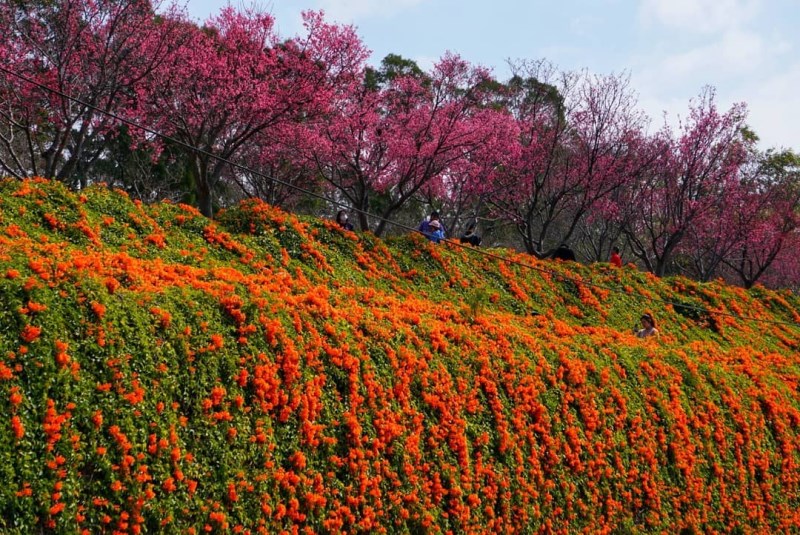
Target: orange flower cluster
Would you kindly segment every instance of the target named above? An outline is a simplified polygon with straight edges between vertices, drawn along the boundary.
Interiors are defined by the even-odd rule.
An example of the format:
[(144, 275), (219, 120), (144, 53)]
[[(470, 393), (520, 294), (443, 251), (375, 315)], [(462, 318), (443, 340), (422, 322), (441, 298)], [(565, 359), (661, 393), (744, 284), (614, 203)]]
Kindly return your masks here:
[[(0, 494), (3, 507), (25, 531), (140, 533), (148, 531), (263, 533), (427, 532), (438, 533), (717, 532), (788, 532), (800, 530), (800, 328), (785, 325), (765, 327), (718, 315), (743, 312), (765, 320), (795, 321), (798, 298), (773, 292), (649, 279), (631, 271), (545, 264), (555, 275), (523, 269), (513, 263), (477, 260), (445, 243), (436, 247), (415, 235), (384, 242), (322, 222), (292, 216), (254, 200), (224, 212), (214, 224), (181, 205), (137, 206), (118, 193), (92, 188), (67, 207), (53, 206), (49, 198), (72, 198), (60, 185), (38, 181), (0, 182), (0, 294), (4, 300), (0, 361), (0, 453), (11, 477)], [(639, 340), (632, 333), (644, 293), (712, 309), (694, 318), (671, 307), (655, 311), (662, 334), (658, 340)], [(521, 255), (500, 251), (509, 260), (545, 266)], [(596, 280), (620, 292), (591, 287)], [(60, 214), (54, 225), (43, 214)]]

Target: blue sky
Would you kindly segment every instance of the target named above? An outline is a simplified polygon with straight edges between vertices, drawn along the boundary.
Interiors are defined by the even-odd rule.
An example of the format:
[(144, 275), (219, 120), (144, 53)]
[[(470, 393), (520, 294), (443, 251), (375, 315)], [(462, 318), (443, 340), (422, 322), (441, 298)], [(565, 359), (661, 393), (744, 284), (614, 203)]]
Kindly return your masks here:
[[(547, 59), (565, 70), (585, 68), (597, 74), (627, 72), (642, 107), (659, 127), (664, 111), (672, 123), (688, 109), (689, 99), (697, 95), (705, 84), (715, 86), (721, 107), (744, 101), (749, 107), (749, 123), (760, 137), (762, 147), (788, 147), (800, 152), (800, 10), (799, 0), (496, 0), (487, 3), (470, 0), (273, 0), (254, 4), (274, 15), (281, 35), (290, 36), (300, 32), (300, 12), (307, 9), (324, 10), (328, 20), (355, 25), (365, 45), (373, 51), (372, 62), (377, 64), (387, 53), (398, 53), (427, 67), (448, 49), (471, 61), (493, 69), (499, 79), (508, 77), (507, 59)], [(188, 14), (200, 22), (218, 11), (226, 2), (207, 0), (187, 0)], [(254, 5), (235, 1), (233, 5)]]

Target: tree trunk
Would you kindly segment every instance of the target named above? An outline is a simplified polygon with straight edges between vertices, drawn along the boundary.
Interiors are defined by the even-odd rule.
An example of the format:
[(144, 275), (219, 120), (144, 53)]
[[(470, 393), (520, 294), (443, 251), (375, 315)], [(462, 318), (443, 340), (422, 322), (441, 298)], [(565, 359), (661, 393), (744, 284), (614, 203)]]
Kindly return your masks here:
[(201, 214), (209, 218), (213, 218), (213, 200), (211, 188), (207, 171), (201, 160), (195, 159), (195, 167), (193, 171), (195, 181), (195, 185), (197, 197), (197, 206)]
[(213, 218), (213, 204), (210, 189), (205, 181), (198, 181), (198, 187), (197, 191), (198, 197), (198, 208), (203, 215), (209, 218)]

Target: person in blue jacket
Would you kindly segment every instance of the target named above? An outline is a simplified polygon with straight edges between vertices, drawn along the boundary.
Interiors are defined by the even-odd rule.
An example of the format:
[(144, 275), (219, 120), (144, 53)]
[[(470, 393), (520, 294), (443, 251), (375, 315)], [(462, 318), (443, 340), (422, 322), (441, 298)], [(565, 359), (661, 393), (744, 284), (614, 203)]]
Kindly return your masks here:
[(445, 232), (445, 229), (441, 222), (439, 214), (437, 211), (433, 211), (430, 216), (424, 219), (419, 225), (418, 229), (421, 233), (426, 234), (430, 231), (429, 226), (433, 221), (439, 222), (438, 223), (442, 232)]
[(424, 233), (428, 239), (435, 243), (438, 243), (445, 238), (443, 227), (438, 220), (432, 220), (428, 222), (427, 228), (427, 232)]

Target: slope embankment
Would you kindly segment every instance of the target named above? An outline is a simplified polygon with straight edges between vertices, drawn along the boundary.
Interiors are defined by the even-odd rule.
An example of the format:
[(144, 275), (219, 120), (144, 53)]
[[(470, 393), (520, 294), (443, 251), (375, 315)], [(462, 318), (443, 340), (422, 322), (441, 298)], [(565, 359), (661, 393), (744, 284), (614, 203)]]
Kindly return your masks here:
[[(381, 241), (370, 235), (342, 231), (330, 222), (294, 216), (252, 200), (210, 221), (186, 205), (143, 206), (116, 192), (96, 187), (76, 194), (53, 182), (0, 181), (0, 532), (281, 532), (479, 533), (484, 532), (787, 532), (800, 529), (800, 313), (800, 299), (787, 293), (649, 276), (634, 269), (547, 262), (508, 251), (492, 251), (506, 261), (410, 236)], [(631, 331), (644, 309), (656, 315), (661, 337), (638, 340)]]

